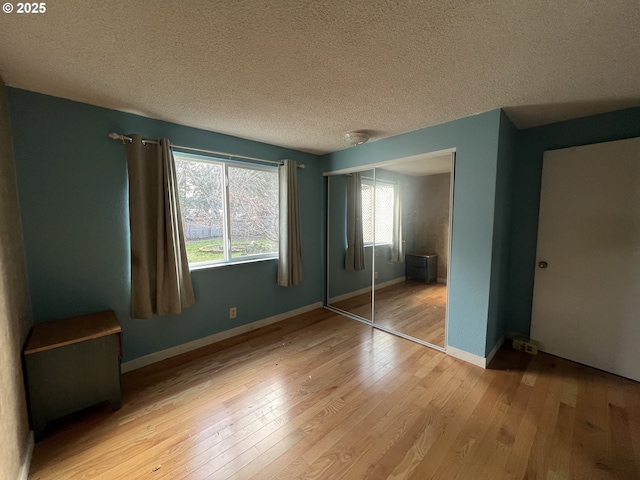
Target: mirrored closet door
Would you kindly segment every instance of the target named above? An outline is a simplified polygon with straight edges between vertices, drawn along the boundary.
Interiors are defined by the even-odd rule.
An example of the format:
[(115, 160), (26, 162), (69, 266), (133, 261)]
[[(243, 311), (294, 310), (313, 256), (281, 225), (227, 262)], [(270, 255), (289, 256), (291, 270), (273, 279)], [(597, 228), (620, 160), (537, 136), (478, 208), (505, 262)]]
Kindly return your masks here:
[[(342, 173), (328, 176), (327, 258), (328, 306), (381, 329), (438, 349), (444, 349), (446, 330), (447, 281), (449, 261), (451, 211), (454, 153), (416, 157), (390, 162), (367, 171)], [(354, 229), (354, 218), (361, 219), (363, 262), (352, 264), (349, 229)], [(360, 206), (353, 198), (355, 189), (360, 192)]]
[(373, 170), (365, 170), (327, 177), (327, 305), (356, 318), (371, 323), (373, 319), (372, 308), (372, 288), (373, 244), (362, 241), (365, 234), (362, 228), (362, 197), (360, 189), (362, 182), (373, 182)]

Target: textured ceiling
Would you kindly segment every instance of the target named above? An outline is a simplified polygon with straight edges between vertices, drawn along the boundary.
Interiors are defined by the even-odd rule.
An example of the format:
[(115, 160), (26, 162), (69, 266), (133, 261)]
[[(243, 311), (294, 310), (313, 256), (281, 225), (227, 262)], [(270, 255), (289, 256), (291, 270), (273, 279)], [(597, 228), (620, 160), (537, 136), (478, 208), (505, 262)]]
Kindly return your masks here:
[(353, 130), (369, 130), (375, 140), (504, 106), (518, 128), (528, 127), (640, 104), (640, 2), (636, 0), (545, 1), (535, 0), (447, 1), (335, 0), (127, 1), (61, 0), (46, 2), (46, 14), (0, 14), (0, 72), (7, 85), (315, 153), (344, 149), (343, 133)]

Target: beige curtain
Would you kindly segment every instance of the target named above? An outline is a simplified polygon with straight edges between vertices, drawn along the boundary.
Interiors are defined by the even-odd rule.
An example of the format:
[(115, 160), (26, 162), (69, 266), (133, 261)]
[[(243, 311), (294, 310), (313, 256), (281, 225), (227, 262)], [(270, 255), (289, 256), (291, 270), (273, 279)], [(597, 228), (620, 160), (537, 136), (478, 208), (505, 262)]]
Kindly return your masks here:
[(157, 144), (143, 143), (140, 135), (131, 135), (133, 141), (126, 146), (128, 163), (129, 185), (129, 200), (131, 243), (131, 313), (133, 318), (149, 318), (154, 315), (175, 314), (190, 306), (195, 302), (186, 252), (176, 181), (174, 161), (169, 141), (165, 139), (158, 140)]
[(354, 173), (347, 177), (347, 215), (346, 224), (347, 238), (347, 249), (345, 257), (345, 266), (346, 270), (362, 270), (365, 268), (364, 259), (364, 244), (363, 237), (361, 177), (361, 173)]
[(297, 163), (292, 160), (285, 160), (279, 168), (279, 249), (277, 282), (279, 286), (294, 286), (299, 284), (303, 278), (300, 231), (297, 177)]
[(395, 195), (393, 224), (392, 241), (391, 261), (396, 262), (404, 262), (405, 254), (404, 249), (402, 207), (402, 196), (400, 190), (400, 184), (397, 184), (395, 188)]

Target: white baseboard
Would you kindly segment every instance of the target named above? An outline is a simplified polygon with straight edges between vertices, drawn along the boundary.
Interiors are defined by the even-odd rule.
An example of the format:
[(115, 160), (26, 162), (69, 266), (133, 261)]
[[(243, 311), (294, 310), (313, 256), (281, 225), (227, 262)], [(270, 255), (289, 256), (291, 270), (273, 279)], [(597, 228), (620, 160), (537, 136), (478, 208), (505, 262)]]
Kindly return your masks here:
[(394, 279), (381, 283), (376, 283), (376, 288), (379, 289), (391, 286), (395, 284), (401, 283), (406, 281), (406, 277), (403, 275), (402, 277), (398, 277)]
[(27, 448), (23, 458), (18, 479), (19, 480), (26, 480), (28, 479), (31, 461), (34, 447), (34, 431), (29, 431), (29, 437), (27, 441)]
[(447, 278), (437, 278), (437, 283), (446, 284), (447, 284)]
[(495, 355), (504, 343), (507, 337), (507, 333), (506, 333), (502, 335), (502, 336), (488, 355), (486, 359), (486, 365), (488, 365), (491, 361)]
[(121, 371), (124, 373), (141, 368), (166, 359), (245, 333), (286, 319), (298, 315), (323, 307), (322, 302), (317, 302), (312, 304), (273, 316), (247, 324), (179, 345), (147, 355), (132, 360), (121, 364)]
[(371, 292), (372, 288), (369, 286), (364, 288), (356, 290), (337, 296), (328, 298), (328, 304), (332, 304), (363, 294)]
[(500, 339), (486, 358), (465, 351), (448, 345), (446, 347), (446, 353), (457, 358), (482, 368), (487, 368), (487, 366), (495, 355), (506, 339), (506, 333)]
[[(371, 292), (372, 288), (369, 286), (364, 288), (346, 293), (335, 297), (331, 297), (328, 299), (328, 303), (331, 304), (339, 302), (362, 294)], [(395, 284), (404, 282), (406, 279), (405, 275), (385, 282), (376, 284), (376, 289), (384, 288)]]
[(486, 358), (465, 351), (451, 346), (447, 345), (445, 350), (447, 354), (472, 364), (478, 366), (482, 368), (486, 368)]

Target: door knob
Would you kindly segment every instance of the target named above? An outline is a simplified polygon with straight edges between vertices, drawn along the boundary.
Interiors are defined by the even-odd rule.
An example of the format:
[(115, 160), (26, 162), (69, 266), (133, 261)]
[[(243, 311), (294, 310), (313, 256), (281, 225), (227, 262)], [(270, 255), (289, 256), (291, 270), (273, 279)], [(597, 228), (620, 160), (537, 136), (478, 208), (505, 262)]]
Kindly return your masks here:
[(539, 268), (543, 269), (548, 267), (548, 263), (544, 261), (540, 261), (538, 264)]

